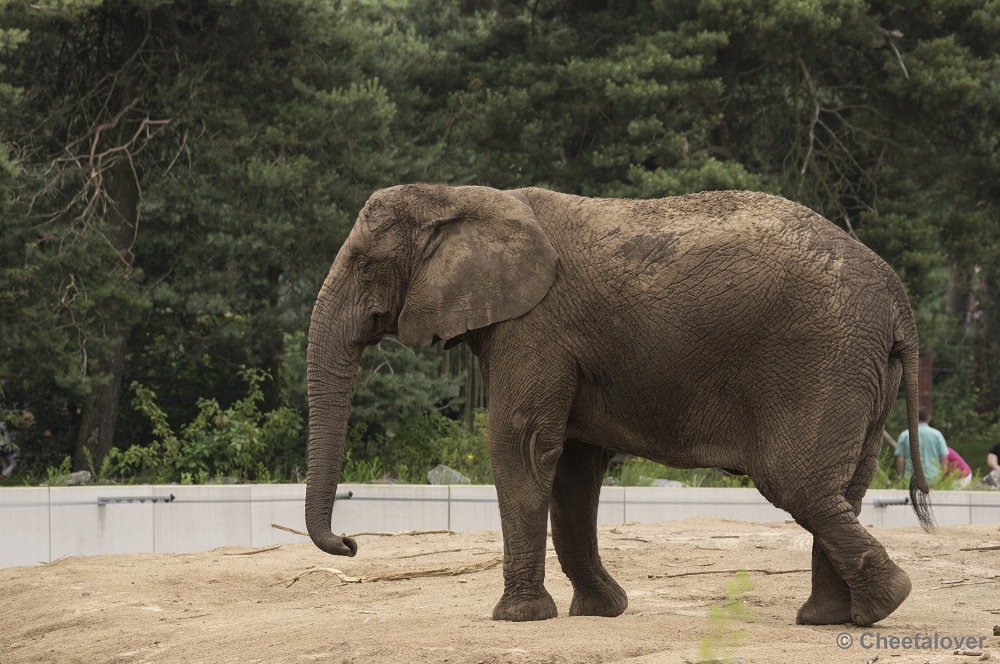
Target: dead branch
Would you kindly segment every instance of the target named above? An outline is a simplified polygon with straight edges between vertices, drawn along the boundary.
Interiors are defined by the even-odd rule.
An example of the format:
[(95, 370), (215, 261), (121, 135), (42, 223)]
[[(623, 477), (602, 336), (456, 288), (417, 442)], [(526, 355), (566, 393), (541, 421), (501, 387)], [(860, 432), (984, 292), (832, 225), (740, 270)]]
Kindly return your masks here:
[(457, 534), (453, 531), (444, 529), (438, 530), (417, 530), (394, 532), (368, 531), (346, 534), (345, 537), (376, 536), (394, 537), (395, 536), (410, 536), (430, 534)]
[(813, 152), (815, 140), (815, 130), (821, 110), (815, 86), (804, 62), (800, 55), (796, 58), (803, 74), (812, 99), (814, 108), (813, 117), (809, 127), (809, 143), (807, 152), (800, 172), (800, 176), (804, 176), (810, 161)]
[(986, 581), (969, 583), (961, 582), (957, 583), (953, 583), (932, 588), (929, 590), (937, 590), (946, 589), (967, 587), (971, 586), (991, 584), (995, 584), (997, 580), (996, 578)]
[(985, 546), (981, 547), (962, 548), (958, 550), (962, 551), (991, 551), (1000, 550), (1000, 546)]
[(260, 548), (248, 551), (227, 553), (223, 553), (223, 555), (228, 556), (242, 556), (253, 555), (269, 551), (275, 550), (281, 547), (281, 544)]
[(289, 587), (302, 577), (313, 573), (324, 572), (337, 577), (342, 584), (400, 580), (446, 576), (454, 576), (473, 573), (490, 569), (502, 562), (502, 557), (496, 557), (482, 563), (460, 567), (402, 572), (378, 575), (357, 577), (350, 577), (343, 572), (333, 568), (319, 567), (311, 568), (291, 577), (268, 584), (264, 587), (271, 587), (287, 583)]
[[(375, 531), (365, 531), (342, 535), (346, 537), (375, 536), (393, 537), (391, 536), (409, 536), (431, 534), (455, 534), (454, 531), (445, 529), (441, 530), (416, 530), (395, 532)], [(270, 527), (308, 537), (309, 533), (272, 523)]]
[(402, 556), (398, 556), (398, 559), (404, 559), (416, 557), (420, 557), (430, 555), (441, 554), (445, 553), (460, 552), (464, 549), (459, 548), (457, 549), (425, 552), (421, 553), (413, 554)]
[(897, 59), (906, 80), (909, 80), (908, 72), (900, 52), (895, 43), (894, 38), (903, 38), (903, 33), (897, 30), (890, 31), (879, 26), (880, 31), (886, 38)]
[(811, 569), (772, 570), (764, 569), (728, 569), (726, 570), (717, 570), (703, 571), (687, 572), (675, 574), (659, 575), (648, 575), (649, 579), (675, 578), (699, 575), (730, 574), (735, 574), (741, 571), (746, 572), (760, 573), (767, 575), (773, 575), (811, 572)]

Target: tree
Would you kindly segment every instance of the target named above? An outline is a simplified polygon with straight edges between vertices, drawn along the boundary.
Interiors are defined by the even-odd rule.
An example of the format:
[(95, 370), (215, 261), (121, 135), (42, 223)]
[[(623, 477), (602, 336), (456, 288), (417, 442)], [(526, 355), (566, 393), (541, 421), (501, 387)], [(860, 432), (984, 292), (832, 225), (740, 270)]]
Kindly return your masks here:
[[(899, 272), (920, 315), (921, 337), (946, 371), (936, 378), (950, 403), (965, 404), (976, 389), (983, 412), (1000, 406), (1000, 269), (994, 260), (1000, 246), (1000, 8), (990, 0), (921, 0), (903, 5), (862, 0), (707, 0), (694, 4), (624, 0), (483, 0), (211, 1), (65, 0), (47, 6), (14, 0), (2, 4), (4, 68), (0, 95), (4, 152), (0, 152), (0, 270), (0, 370), (8, 403), (30, 404), (39, 422), (26, 446), (49, 464), (70, 447), (82, 450), (98, 422), (94, 457), (108, 445), (153, 440), (148, 421), (113, 397), (121, 380), (149, 385), (173, 421), (191, 421), (199, 397), (216, 397), (224, 408), (246, 395), (237, 367), (265, 368), (274, 380), (263, 385), (265, 411), (285, 397), (305, 406), (285, 356), (301, 347), (315, 293), (363, 201), (378, 187), (419, 180), (501, 187), (542, 186), (589, 196), (656, 197), (709, 189), (746, 188), (778, 193), (818, 210), (879, 253)], [(443, 405), (434, 383), (448, 355), (408, 358), (408, 384), (389, 385), (372, 408), (418, 403), (425, 413)], [(463, 354), (445, 373), (465, 376), (466, 425), (486, 398), (473, 360)], [(413, 386), (429, 392), (411, 401)]]
[[(24, 325), (3, 344), (4, 366), (18, 378), (8, 391), (16, 401), (30, 401), (42, 393), (60, 393), (71, 416), (79, 409), (75, 465), (83, 465), (86, 447), (97, 464), (113, 443), (121, 381), (127, 376), (171, 384), (207, 368), (215, 380), (196, 379), (198, 389), (216, 383), (238, 392), (235, 366), (247, 362), (270, 369), (275, 381), (265, 387), (267, 406), (275, 407), (283, 330), (303, 326), (310, 300), (359, 206), (371, 190), (394, 179), (393, 151), (385, 136), (394, 108), (377, 82), (365, 77), (353, 59), (355, 34), (334, 6), (327, 3), (266, 0), (238, 4), (111, 0), (42, 7), (14, 1), (3, 6), (5, 23), (25, 28), (28, 35), (11, 66), (11, 79), (26, 91), (5, 132), (5, 144), (20, 146), (19, 204), (5, 233), (4, 247), (14, 263), (21, 263), (25, 296), (12, 305)], [(202, 393), (175, 395), (187, 408)]]

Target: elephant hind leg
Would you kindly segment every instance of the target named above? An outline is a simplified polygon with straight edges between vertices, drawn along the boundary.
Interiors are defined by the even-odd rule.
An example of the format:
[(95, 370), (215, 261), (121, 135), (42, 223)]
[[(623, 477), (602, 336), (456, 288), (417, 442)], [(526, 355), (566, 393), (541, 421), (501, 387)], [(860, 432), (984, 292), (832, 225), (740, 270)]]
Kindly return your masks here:
[(615, 452), (573, 439), (567, 439), (558, 462), (553, 484), (551, 503), (551, 517), (553, 542), (563, 571), (572, 582), (574, 593), (569, 615), (583, 615), (613, 617), (624, 612), (628, 604), (626, 593), (604, 568), (599, 555), (596, 528), (599, 497), (604, 474)]
[[(846, 584), (850, 592), (850, 621), (860, 626), (868, 626), (890, 615), (909, 595), (911, 588), (910, 578), (889, 557), (883, 546), (861, 526), (850, 503), (844, 498), (823, 501), (823, 505), (796, 516), (796, 520), (813, 533), (816, 542), (835, 571)], [(831, 590), (839, 586), (827, 573), (818, 579), (831, 583)], [(833, 598), (832, 591), (824, 597)]]
[[(837, 571), (818, 539), (814, 538), (812, 550), (812, 592), (806, 603), (799, 609), (796, 619), (797, 624), (844, 624), (852, 621), (852, 596), (848, 584)], [(882, 429), (885, 417), (881, 417), (878, 421), (871, 425), (861, 450), (861, 457), (844, 496), (856, 517), (860, 515), (862, 499), (877, 468), (878, 455), (882, 444)]]
[[(890, 560), (882, 547), (856, 520), (861, 512), (862, 500), (878, 468), (878, 459), (883, 443), (882, 432), (895, 400), (901, 375), (901, 363), (895, 361), (888, 364), (883, 381), (883, 395), (873, 411), (851, 480), (843, 491), (843, 499), (850, 509), (840, 515), (845, 526), (820, 535), (796, 514), (797, 520), (814, 534), (812, 557), (812, 592), (809, 599), (799, 610), (796, 621), (801, 624), (837, 624), (852, 622), (861, 625), (870, 624), (888, 615), (906, 598), (910, 589), (910, 581), (906, 574)], [(854, 547), (862, 553), (849, 555), (844, 561), (845, 550)], [(871, 585), (858, 583), (857, 578), (872, 578)], [(867, 574), (862, 568), (859, 575), (855, 570), (858, 565), (868, 568)], [(872, 543), (866, 552), (860, 542)], [(839, 559), (845, 562), (834, 563)], [(821, 520), (814, 517), (813, 522)]]
[(812, 589), (810, 597), (799, 609), (796, 616), (796, 623), (812, 625), (851, 623), (851, 593), (847, 584), (836, 570), (818, 541), (814, 538), (812, 546)]

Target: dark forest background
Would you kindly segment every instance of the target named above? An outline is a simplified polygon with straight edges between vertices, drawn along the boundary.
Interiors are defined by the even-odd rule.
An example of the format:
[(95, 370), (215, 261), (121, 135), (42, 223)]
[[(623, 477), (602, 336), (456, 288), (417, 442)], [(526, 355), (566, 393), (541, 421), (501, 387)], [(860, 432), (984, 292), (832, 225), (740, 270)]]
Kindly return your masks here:
[[(813, 0), (585, 1), (548, 0), (3, 0), (0, 4), (0, 372), (2, 412), (21, 457), (17, 477), (32, 483), (61, 470), (90, 468), (100, 475), (191, 482), (223, 475), (260, 481), (298, 480), (305, 469), (305, 336), (314, 295), (366, 198), (377, 188), (416, 180), (509, 188), (537, 185), (585, 196), (660, 197), (712, 189), (756, 189), (786, 196), (820, 212), (885, 258), (901, 275), (917, 312), (923, 350), (933, 357), (934, 423), (975, 469), (1000, 436), (1000, 8), (998, 0), (832, 1)], [(388, 340), (367, 353), (358, 381), (345, 477), (421, 481), (428, 468), (441, 461), (488, 481), (483, 432), (487, 402), (475, 359), (465, 348), (412, 350)]]

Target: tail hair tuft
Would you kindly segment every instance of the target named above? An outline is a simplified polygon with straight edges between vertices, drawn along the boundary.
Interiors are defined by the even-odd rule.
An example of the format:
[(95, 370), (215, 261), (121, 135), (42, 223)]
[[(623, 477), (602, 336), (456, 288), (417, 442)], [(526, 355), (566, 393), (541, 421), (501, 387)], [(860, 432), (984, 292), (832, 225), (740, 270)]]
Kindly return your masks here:
[(929, 494), (920, 490), (915, 477), (911, 477), (909, 488), (910, 501), (914, 512), (920, 525), (925, 532), (932, 533), (936, 527), (931, 509)]

